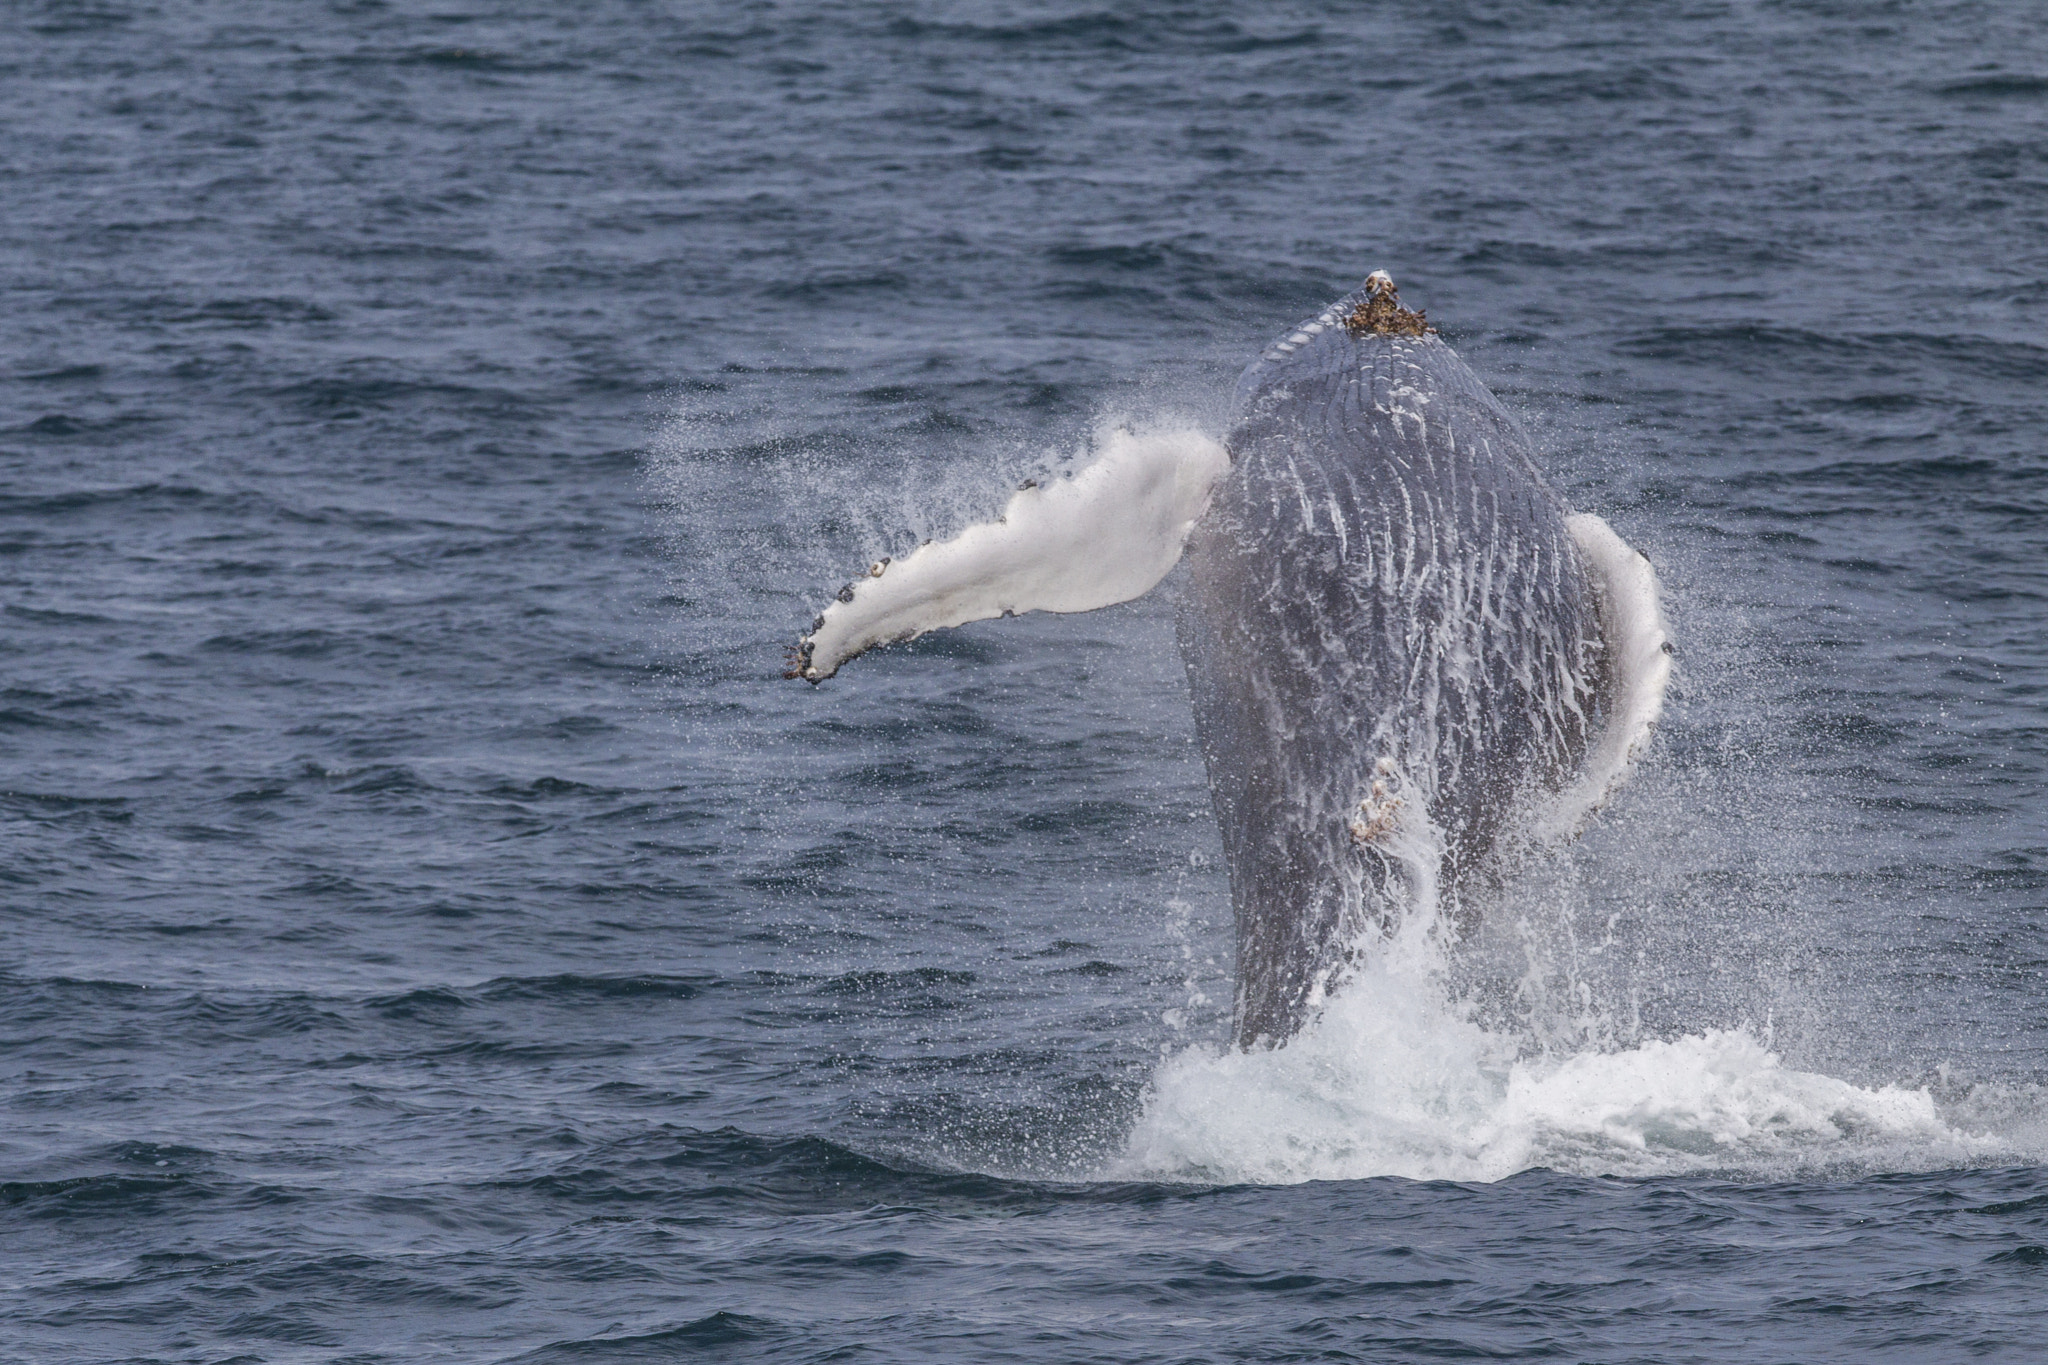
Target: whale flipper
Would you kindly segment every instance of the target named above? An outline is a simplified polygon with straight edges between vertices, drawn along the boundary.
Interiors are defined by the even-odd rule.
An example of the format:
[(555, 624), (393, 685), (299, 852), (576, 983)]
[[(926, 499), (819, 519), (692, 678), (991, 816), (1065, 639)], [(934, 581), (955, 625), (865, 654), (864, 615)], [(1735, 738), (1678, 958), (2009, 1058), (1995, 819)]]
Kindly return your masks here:
[(1625, 542), (1601, 517), (1581, 512), (1567, 517), (1566, 528), (1577, 545), (1597, 598), (1607, 669), (1604, 728), (1583, 761), (1577, 776), (1536, 823), (1535, 834), (1546, 843), (1574, 839), (1627, 781), (1660, 721), (1674, 651), (1661, 613), (1656, 575), (1648, 559)]
[(787, 675), (818, 683), (867, 649), (978, 620), (1041, 610), (1063, 613), (1088, 611), (1138, 598), (1155, 586), (1178, 562), (1190, 530), (1208, 506), (1210, 490), (1231, 463), (1222, 444), (1194, 432), (1140, 434), (1115, 432), (1096, 461), (1068, 477), (1027, 483), (1014, 494), (999, 519), (969, 527), (947, 542), (929, 542), (899, 561), (881, 560), (840, 592), (794, 649)]

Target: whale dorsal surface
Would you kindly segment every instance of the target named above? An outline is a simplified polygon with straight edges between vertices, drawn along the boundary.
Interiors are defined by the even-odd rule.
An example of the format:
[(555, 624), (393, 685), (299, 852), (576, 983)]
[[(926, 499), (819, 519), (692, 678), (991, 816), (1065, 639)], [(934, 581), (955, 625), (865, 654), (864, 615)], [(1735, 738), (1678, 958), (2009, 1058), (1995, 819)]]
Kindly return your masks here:
[(871, 569), (844, 589), (793, 651), (788, 676), (819, 682), (866, 648), (970, 621), (1031, 610), (1084, 611), (1143, 595), (1184, 556), (1190, 566), (1179, 631), (1232, 887), (1239, 950), (1235, 1032), (1242, 1047), (1285, 1042), (1364, 951), (1457, 900), (1460, 887), (1508, 841), (1571, 838), (1626, 777), (1657, 723), (1670, 664), (1653, 571), (1599, 517), (1571, 512), (1540, 476), (1520, 426), (1419, 314), (1400, 307), (1391, 280), (1381, 274), (1279, 339), (1243, 372), (1226, 440), (1117, 434), (1089, 469), (1015, 494), (1001, 518)]

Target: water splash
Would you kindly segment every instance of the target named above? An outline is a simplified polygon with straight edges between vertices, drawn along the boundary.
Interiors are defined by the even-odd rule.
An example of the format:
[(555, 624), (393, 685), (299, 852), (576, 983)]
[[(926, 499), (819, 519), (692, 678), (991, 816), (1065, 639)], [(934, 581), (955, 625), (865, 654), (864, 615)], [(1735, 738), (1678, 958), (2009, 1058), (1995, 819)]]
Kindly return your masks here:
[(1160, 1064), (1124, 1151), (1103, 1174), (1108, 1178), (1269, 1184), (1381, 1176), (1490, 1181), (1539, 1166), (1581, 1174), (1652, 1175), (1705, 1172), (1774, 1176), (1823, 1168), (1920, 1169), (1983, 1162), (2010, 1145), (1945, 1116), (1929, 1089), (1888, 1085), (1872, 1088), (1789, 1067), (1748, 1029), (1716, 1030), (1609, 1050), (1532, 1054), (1521, 1034), (1479, 1026), (1410, 955), (1396, 954), (1354, 974), (1311, 1026), (1282, 1048), (1242, 1051), (1190, 1046)]
[(1122, 1151), (1101, 1173), (1105, 1178), (1230, 1183), (1284, 1183), (1381, 1177), (1490, 1181), (1538, 1167), (1589, 1176), (1719, 1175), (1773, 1180), (1814, 1173), (1924, 1170), (2038, 1159), (2048, 1142), (2048, 1097), (2037, 1087), (1970, 1085), (1941, 1074), (1913, 1084), (1862, 1084), (1786, 1063), (1769, 1025), (1700, 1026), (1645, 1036), (1633, 984), (1595, 971), (1616, 940), (1612, 913), (1597, 941), (1581, 941), (1574, 919), (1599, 908), (1564, 860), (1525, 869), (1517, 888), (1486, 908), (1484, 933), (1461, 939), (1456, 917), (1429, 895), (1414, 897), (1390, 931), (1359, 942), (1346, 975), (1326, 993), (1312, 1022), (1282, 1047), (1249, 1050), (1194, 1043), (1162, 1057)]

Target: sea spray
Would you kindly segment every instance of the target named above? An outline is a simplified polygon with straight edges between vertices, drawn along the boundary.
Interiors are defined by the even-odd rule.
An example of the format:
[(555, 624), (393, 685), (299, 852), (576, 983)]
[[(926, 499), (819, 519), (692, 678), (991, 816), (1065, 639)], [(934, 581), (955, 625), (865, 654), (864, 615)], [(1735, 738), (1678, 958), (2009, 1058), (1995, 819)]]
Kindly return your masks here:
[[(1507, 905), (1446, 906), (1445, 920), (1478, 911), (1484, 937), (1504, 933), (1516, 962), (1506, 999), (1482, 1009), (1464, 969), (1478, 943), (1450, 943), (1424, 876), (1430, 860), (1399, 859), (1406, 913), (1391, 936), (1375, 936), (1319, 995), (1317, 1020), (1284, 1047), (1247, 1052), (1181, 1045), (1157, 1066), (1120, 1155), (1093, 1171), (1107, 1178), (1272, 1183), (1379, 1176), (1490, 1180), (1537, 1166), (1584, 1174), (1660, 1175), (1704, 1171), (1774, 1176), (1833, 1169), (1916, 1169), (1982, 1162), (2014, 1150), (2013, 1122), (1993, 1122), (1983, 1091), (1953, 1103), (1935, 1086), (1861, 1085), (1784, 1064), (1761, 1011), (1757, 1027), (1686, 1011), (1645, 1034), (1606, 972), (1591, 972), (1591, 959), (1612, 948), (1617, 924), (1604, 909), (1583, 944), (1572, 933), (1591, 888), (1566, 881), (1541, 895), (1521, 876)], [(730, 542), (695, 545), (693, 579), (738, 579), (731, 566), (704, 563), (724, 548), (781, 567), (780, 581), (810, 580), (905, 547), (905, 536), (946, 536), (992, 510), (979, 503), (1002, 470), (1076, 471), (1116, 455), (1165, 454), (1159, 438), (1205, 439), (1182, 423), (1101, 422), (1089, 444), (1062, 452), (987, 449), (933, 480), (868, 473), (828, 503), (830, 520), (802, 535), (791, 508), (819, 509), (815, 483), (827, 473), (801, 450), (777, 448), (758, 531), (728, 526)], [(684, 436), (710, 437), (701, 424), (671, 432), (660, 468), (663, 491), (679, 505), (726, 460), (761, 453), (693, 448)], [(1205, 973), (1183, 960), (1189, 1007), (1167, 1023), (1181, 1042), (1189, 1017), (1206, 1014)], [(1658, 813), (1689, 825), (1700, 813), (1698, 784), (1680, 782)], [(1423, 853), (1434, 831), (1400, 824), (1388, 852)], [(1639, 953), (1640, 887), (1620, 928), (1622, 941)], [(1639, 873), (1643, 849), (1607, 850)], [(2023, 1095), (2008, 1106), (2032, 1116), (2039, 1106)], [(744, 633), (758, 639), (754, 603)]]

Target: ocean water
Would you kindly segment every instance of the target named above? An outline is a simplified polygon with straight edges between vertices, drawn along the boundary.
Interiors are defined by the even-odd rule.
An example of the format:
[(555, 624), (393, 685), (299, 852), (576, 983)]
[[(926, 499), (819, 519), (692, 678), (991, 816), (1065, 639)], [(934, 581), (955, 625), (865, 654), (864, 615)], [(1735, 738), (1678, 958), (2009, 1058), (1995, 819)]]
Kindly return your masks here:
[[(2048, 1344), (2048, 30), (2028, 3), (866, 4), (14, 5), (0, 47), (0, 309), (0, 1358), (12, 1361), (2038, 1361)], [(1230, 903), (1172, 628), (1176, 584), (1097, 614), (993, 621), (870, 654), (818, 689), (780, 678), (784, 650), (852, 571), (996, 512), (1014, 485), (1136, 432), (1220, 431), (1230, 383), (1267, 341), (1380, 267), (1530, 428), (1552, 481), (1656, 562), (1680, 656), (1663, 730), (1635, 782), (1570, 853), (1527, 870), (1463, 942), (1384, 955), (1285, 1050), (1230, 1053)]]

